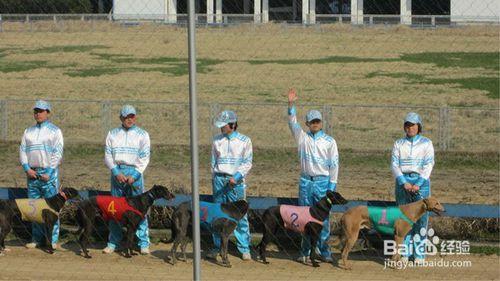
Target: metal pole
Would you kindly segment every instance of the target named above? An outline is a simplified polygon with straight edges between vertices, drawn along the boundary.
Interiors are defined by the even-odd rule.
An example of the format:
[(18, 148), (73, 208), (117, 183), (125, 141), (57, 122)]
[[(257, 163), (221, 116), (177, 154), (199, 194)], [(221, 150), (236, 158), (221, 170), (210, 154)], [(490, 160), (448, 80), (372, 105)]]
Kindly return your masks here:
[(197, 108), (196, 89), (196, 61), (195, 38), (195, 5), (194, 0), (188, 0), (188, 40), (189, 62), (189, 83), (190, 117), (190, 135), (191, 157), (191, 170), (192, 192), (192, 206), (193, 214), (192, 218), (193, 232), (193, 253), (194, 257), (193, 266), (193, 280), (197, 281), (200, 280), (200, 258), (201, 254), (200, 239), (199, 203), (198, 170), (199, 172), (198, 147)]

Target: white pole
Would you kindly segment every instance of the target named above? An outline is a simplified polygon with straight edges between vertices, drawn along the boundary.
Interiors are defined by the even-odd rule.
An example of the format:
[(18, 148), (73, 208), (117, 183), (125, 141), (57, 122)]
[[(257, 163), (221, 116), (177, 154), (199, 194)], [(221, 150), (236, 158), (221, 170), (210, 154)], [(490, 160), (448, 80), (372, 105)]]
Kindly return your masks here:
[(214, 5), (214, 0), (207, 0), (207, 23), (213, 23)]
[(310, 0), (309, 9), (309, 24), (316, 24), (316, 0)]
[(304, 24), (308, 24), (309, 5), (309, 0), (302, 0), (302, 23)]
[(268, 23), (269, 19), (269, 0), (262, 0), (262, 22), (264, 23)]
[(412, 9), (412, 1), (410, 0), (400, 0), (400, 23), (403, 24), (407, 25), (411, 25), (412, 19), (411, 21)]
[(216, 0), (216, 23), (222, 23), (222, 0)]
[(254, 0), (254, 22), (257, 23), (261, 23), (261, 0)]
[(363, 0), (351, 0), (351, 24), (356, 24), (354, 25), (363, 24)]

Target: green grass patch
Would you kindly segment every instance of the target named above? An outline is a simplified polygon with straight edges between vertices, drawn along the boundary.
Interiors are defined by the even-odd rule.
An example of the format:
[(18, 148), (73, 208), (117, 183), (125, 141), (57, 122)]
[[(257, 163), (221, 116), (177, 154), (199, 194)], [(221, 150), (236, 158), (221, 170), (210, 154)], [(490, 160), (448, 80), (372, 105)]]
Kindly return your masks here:
[(108, 48), (108, 47), (101, 45), (64, 45), (62, 46), (58, 46), (44, 47), (31, 50), (26, 50), (22, 51), (22, 53), (27, 54), (39, 54), (43, 53), (45, 54), (49, 53), (68, 52), (88, 52), (97, 49), (104, 49)]
[(476, 254), (495, 255), (500, 256), (500, 247), (496, 246), (471, 246), (470, 249), (470, 253), (472, 254)]
[(489, 92), (488, 93), (488, 97), (495, 99), (500, 99), (500, 81), (498, 77), (472, 77), (470, 78), (446, 79), (447, 78), (439, 79), (429, 79), (422, 83), (438, 85), (449, 84), (458, 84), (458, 88), (469, 89), (475, 89)]
[(104, 67), (91, 67), (93, 68), (80, 69), (72, 70), (65, 72), (65, 74), (71, 77), (95, 77), (105, 75), (117, 74), (123, 72), (122, 70), (118, 68)]
[[(90, 68), (74, 69), (66, 72), (65, 74), (72, 77), (95, 77), (105, 75), (109, 75), (118, 74), (126, 72), (159, 72), (172, 75), (173, 76), (182, 76), (188, 74), (188, 65), (187, 60), (181, 59), (162, 57), (164, 58), (148, 59), (139, 59), (124, 57), (126, 58), (115, 58), (113, 61), (120, 59), (126, 60), (128, 62), (134, 62), (144, 64), (150, 63), (159, 64), (161, 60), (165, 66), (159, 67), (158, 66), (152, 67), (148, 67), (139, 65), (137, 66), (125, 66), (125, 64), (118, 64), (118, 66), (98, 66)], [(207, 73), (213, 70), (209, 66), (211, 66), (222, 63), (224, 61), (207, 59), (198, 59), (197, 64), (197, 73)]]
[(251, 65), (274, 64), (290, 65), (301, 64), (319, 64), (342, 63), (358, 63), (381, 62), (388, 62), (399, 61), (399, 59), (393, 59), (371, 58), (366, 58), (343, 56), (332, 56), (328, 57), (313, 59), (300, 59), (278, 60), (252, 60), (246, 61)]
[(475, 89), (488, 92), (488, 97), (495, 99), (500, 99), (500, 81), (498, 77), (481, 77), (459, 78), (428, 78), (423, 75), (403, 72), (404, 73), (393, 73), (375, 72), (371, 72), (365, 76), (366, 78), (383, 77), (388, 77), (397, 79), (402, 78), (406, 79), (409, 84), (417, 83), (421, 84), (438, 85), (444, 85), (453, 84), (458, 85), (455, 87), (466, 89)]
[(500, 52), (424, 52), (426, 53), (405, 54), (401, 56), (401, 60), (413, 63), (426, 63), (433, 64), (439, 67), (481, 68), (490, 69), (498, 71), (500, 68), (499, 64)]
[(46, 67), (48, 66), (48, 62), (46, 61), (9, 61), (2, 58), (0, 58), (0, 72), (6, 73), (15, 72), (27, 71)]

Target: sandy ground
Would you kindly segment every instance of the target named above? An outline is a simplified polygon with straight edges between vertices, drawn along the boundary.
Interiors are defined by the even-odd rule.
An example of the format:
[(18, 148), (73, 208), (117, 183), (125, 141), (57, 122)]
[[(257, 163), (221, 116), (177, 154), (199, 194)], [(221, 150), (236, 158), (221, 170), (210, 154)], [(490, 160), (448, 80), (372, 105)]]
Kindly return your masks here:
[[(245, 262), (230, 254), (231, 268), (225, 268), (206, 260), (202, 261), (201, 277), (206, 280), (357, 280), (411, 280), (415, 279), (426, 280), (499, 280), (499, 256), (468, 255), (443, 257), (445, 261), (471, 261), (471, 267), (444, 267), (410, 268), (398, 270), (394, 269), (384, 269), (383, 258), (363, 252), (353, 253), (351, 257), (353, 264), (353, 270), (347, 272), (335, 265), (322, 263), (319, 268), (303, 265), (293, 261), (291, 256), (276, 252), (270, 252), (269, 265), (254, 261)], [(90, 261), (79, 256), (79, 251), (75, 249), (76, 244), (72, 243), (65, 245), (53, 255), (47, 254), (38, 249), (27, 249), (21, 246), (10, 246), (11, 251), (4, 256), (0, 257), (0, 279), (7, 280), (166, 280), (183, 280), (192, 279), (192, 254), (188, 253), (188, 262), (179, 262), (175, 267), (165, 261), (167, 252), (172, 244), (152, 246), (152, 254), (148, 256), (135, 256), (129, 260), (117, 254), (103, 255), (97, 248), (91, 251), (93, 257)]]

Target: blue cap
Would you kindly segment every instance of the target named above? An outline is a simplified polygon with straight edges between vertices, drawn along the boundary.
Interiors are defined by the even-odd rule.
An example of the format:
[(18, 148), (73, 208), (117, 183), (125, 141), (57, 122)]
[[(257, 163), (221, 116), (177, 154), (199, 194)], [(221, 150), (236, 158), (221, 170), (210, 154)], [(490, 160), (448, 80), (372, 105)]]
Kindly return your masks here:
[(134, 107), (131, 105), (124, 105), (122, 108), (120, 113), (122, 117), (126, 117), (131, 114), (136, 115), (136, 111)]
[(222, 128), (223, 127), (229, 123), (233, 123), (237, 122), (237, 116), (235, 112), (227, 110), (225, 110), (219, 114), (215, 122), (215, 126), (218, 128)]
[(409, 122), (413, 124), (418, 124), (422, 125), (422, 122), (420, 117), (417, 113), (413, 112), (411, 112), (407, 114), (404, 120), (404, 123)]
[(51, 105), (47, 101), (41, 100), (37, 100), (33, 108), (34, 109), (39, 109), (44, 110), (51, 111)]
[(320, 112), (317, 110), (311, 110), (307, 112), (306, 116), (306, 120), (307, 122), (311, 122), (313, 120), (317, 119), (322, 120), (322, 116)]

